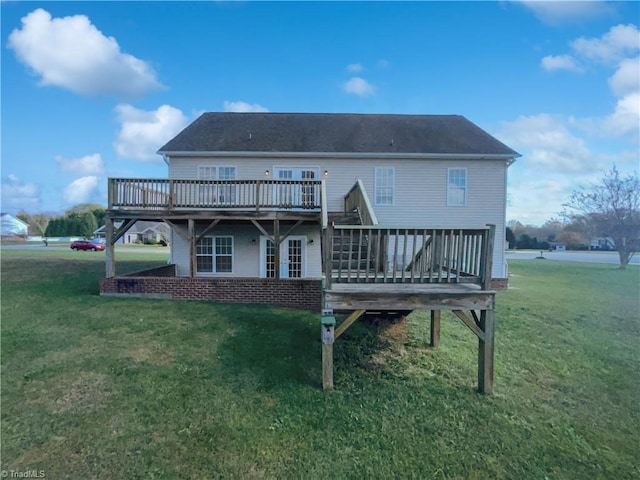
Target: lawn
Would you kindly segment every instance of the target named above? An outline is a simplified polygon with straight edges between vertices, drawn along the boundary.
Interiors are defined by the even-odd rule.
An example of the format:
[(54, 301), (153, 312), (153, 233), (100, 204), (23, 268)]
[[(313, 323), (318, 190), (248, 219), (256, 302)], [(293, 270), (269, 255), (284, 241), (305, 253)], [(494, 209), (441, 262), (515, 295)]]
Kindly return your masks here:
[[(639, 270), (534, 260), (510, 262), (512, 290), (500, 293), (497, 302), (495, 395), (486, 396), (475, 393), (477, 340), (453, 315), (443, 314), (441, 345), (437, 350), (428, 349), (428, 312), (415, 312), (404, 322), (359, 321), (335, 343), (335, 391), (320, 389), (321, 372), (319, 315), (291, 309), (193, 302), (99, 297), (97, 281), (104, 273), (104, 254), (51, 251), (26, 252), (3, 250), (2, 255), (2, 369), (1, 468), (8, 471), (43, 470), (47, 478), (308, 478), (623, 479), (640, 478), (638, 447), (640, 440)], [(157, 255), (119, 253), (118, 272), (158, 264)]]

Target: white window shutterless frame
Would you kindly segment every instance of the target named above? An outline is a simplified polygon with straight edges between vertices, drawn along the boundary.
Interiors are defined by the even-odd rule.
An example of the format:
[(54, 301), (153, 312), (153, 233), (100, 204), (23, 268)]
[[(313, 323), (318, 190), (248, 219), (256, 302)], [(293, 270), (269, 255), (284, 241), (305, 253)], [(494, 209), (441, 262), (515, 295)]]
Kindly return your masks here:
[(375, 206), (390, 206), (394, 205), (395, 193), (395, 171), (394, 167), (375, 167), (374, 190), (374, 202)]
[[(237, 195), (238, 193), (236, 185), (208, 185), (199, 185), (198, 192), (198, 204), (201, 206), (228, 206), (237, 204)], [(198, 180), (236, 180), (236, 166), (198, 166)]]
[(448, 168), (447, 191), (447, 206), (465, 206), (467, 203), (467, 168)]
[(205, 236), (196, 244), (196, 261), (198, 273), (233, 273), (234, 242), (232, 236)]

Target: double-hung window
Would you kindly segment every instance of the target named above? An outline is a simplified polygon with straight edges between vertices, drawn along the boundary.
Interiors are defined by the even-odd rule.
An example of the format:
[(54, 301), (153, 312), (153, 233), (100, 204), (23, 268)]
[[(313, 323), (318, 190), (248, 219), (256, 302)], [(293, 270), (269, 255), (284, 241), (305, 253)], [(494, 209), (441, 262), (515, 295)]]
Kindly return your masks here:
[(392, 167), (375, 167), (374, 194), (374, 202), (376, 206), (390, 206), (394, 204), (395, 188), (395, 169)]
[(197, 273), (233, 273), (233, 236), (205, 236), (200, 240), (196, 246)]
[(465, 206), (467, 201), (467, 168), (449, 168), (448, 171), (447, 196), (447, 206)]
[[(233, 205), (237, 203), (237, 185), (233, 184), (213, 182), (211, 183), (204, 182), (199, 185), (198, 195), (198, 199), (201, 206), (218, 206)], [(236, 166), (198, 166), (198, 180), (236, 180)]]

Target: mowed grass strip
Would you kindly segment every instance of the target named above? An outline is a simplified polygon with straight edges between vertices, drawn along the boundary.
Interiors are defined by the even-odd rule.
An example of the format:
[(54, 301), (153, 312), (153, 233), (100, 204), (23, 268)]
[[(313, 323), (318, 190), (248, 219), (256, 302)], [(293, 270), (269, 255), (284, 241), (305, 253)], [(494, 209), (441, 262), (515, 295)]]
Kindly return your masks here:
[[(637, 267), (622, 272), (612, 267), (536, 261), (511, 261), (511, 290), (498, 294), (495, 396), (476, 394), (477, 339), (450, 313), (443, 314), (441, 348), (428, 349), (428, 312), (415, 312), (403, 322), (358, 321), (335, 344), (335, 392), (321, 390), (319, 316), (308, 312), (263, 306), (221, 305), (212, 303), (99, 297), (97, 283), (104, 271), (103, 254), (2, 251), (2, 470), (44, 470), (49, 478), (327, 478), (626, 479), (640, 476), (637, 448), (640, 439), (639, 274)], [(158, 264), (158, 257), (119, 253), (118, 271), (133, 271)]]

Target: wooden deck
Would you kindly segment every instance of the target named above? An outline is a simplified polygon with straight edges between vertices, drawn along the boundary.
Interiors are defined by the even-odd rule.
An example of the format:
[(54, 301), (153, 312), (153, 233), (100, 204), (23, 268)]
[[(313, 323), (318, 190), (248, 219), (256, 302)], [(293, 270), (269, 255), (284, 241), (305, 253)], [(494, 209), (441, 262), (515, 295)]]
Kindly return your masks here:
[(142, 179), (108, 178), (108, 209), (147, 211), (172, 211), (184, 209), (191, 210), (244, 211), (279, 210), (307, 210), (320, 211), (324, 201), (324, 183), (320, 180), (283, 180), (279, 179), (251, 180), (208, 180), (186, 179)]
[[(494, 315), (496, 291), (490, 290), (495, 227), (447, 227), (379, 226), (362, 181), (358, 181), (344, 198), (344, 214), (356, 213), (361, 225), (337, 225), (328, 222), (326, 186), (323, 180), (282, 180), (278, 179), (246, 180), (138, 179), (111, 178), (108, 183), (108, 209), (105, 217), (106, 247), (106, 278), (115, 276), (115, 242), (138, 220), (165, 221), (189, 246), (189, 277), (197, 276), (196, 254), (198, 241), (223, 222), (246, 222), (275, 244), (275, 264), (280, 265), (280, 244), (302, 223), (317, 223), (322, 232), (323, 307), (322, 324), (323, 387), (333, 388), (333, 342), (366, 311), (410, 311), (421, 309), (431, 310), (431, 347), (438, 347), (440, 331), (440, 311), (450, 310), (478, 337), (478, 391), (491, 394), (493, 386)], [(336, 327), (334, 312), (351, 312), (347, 319)], [(270, 230), (264, 222), (273, 223)]]
[[(478, 392), (490, 394), (493, 390), (493, 366), (496, 292), (490, 289), (495, 228), (491, 226), (473, 229), (455, 228), (405, 228), (374, 225), (328, 225), (324, 237), (325, 287), (323, 291), (322, 350), (323, 388), (333, 388), (333, 342), (367, 311), (389, 312), (394, 311), (408, 312), (419, 309), (430, 310), (431, 348), (439, 346), (441, 310), (449, 310), (478, 338)], [(351, 312), (345, 320), (336, 326), (334, 312)]]
[(386, 311), (426, 309), (431, 310), (481, 310), (494, 309), (496, 291), (484, 290), (478, 286), (471, 284), (417, 284), (405, 283), (401, 284), (363, 283), (332, 283), (331, 287), (325, 290), (324, 307), (336, 311), (367, 310)]

